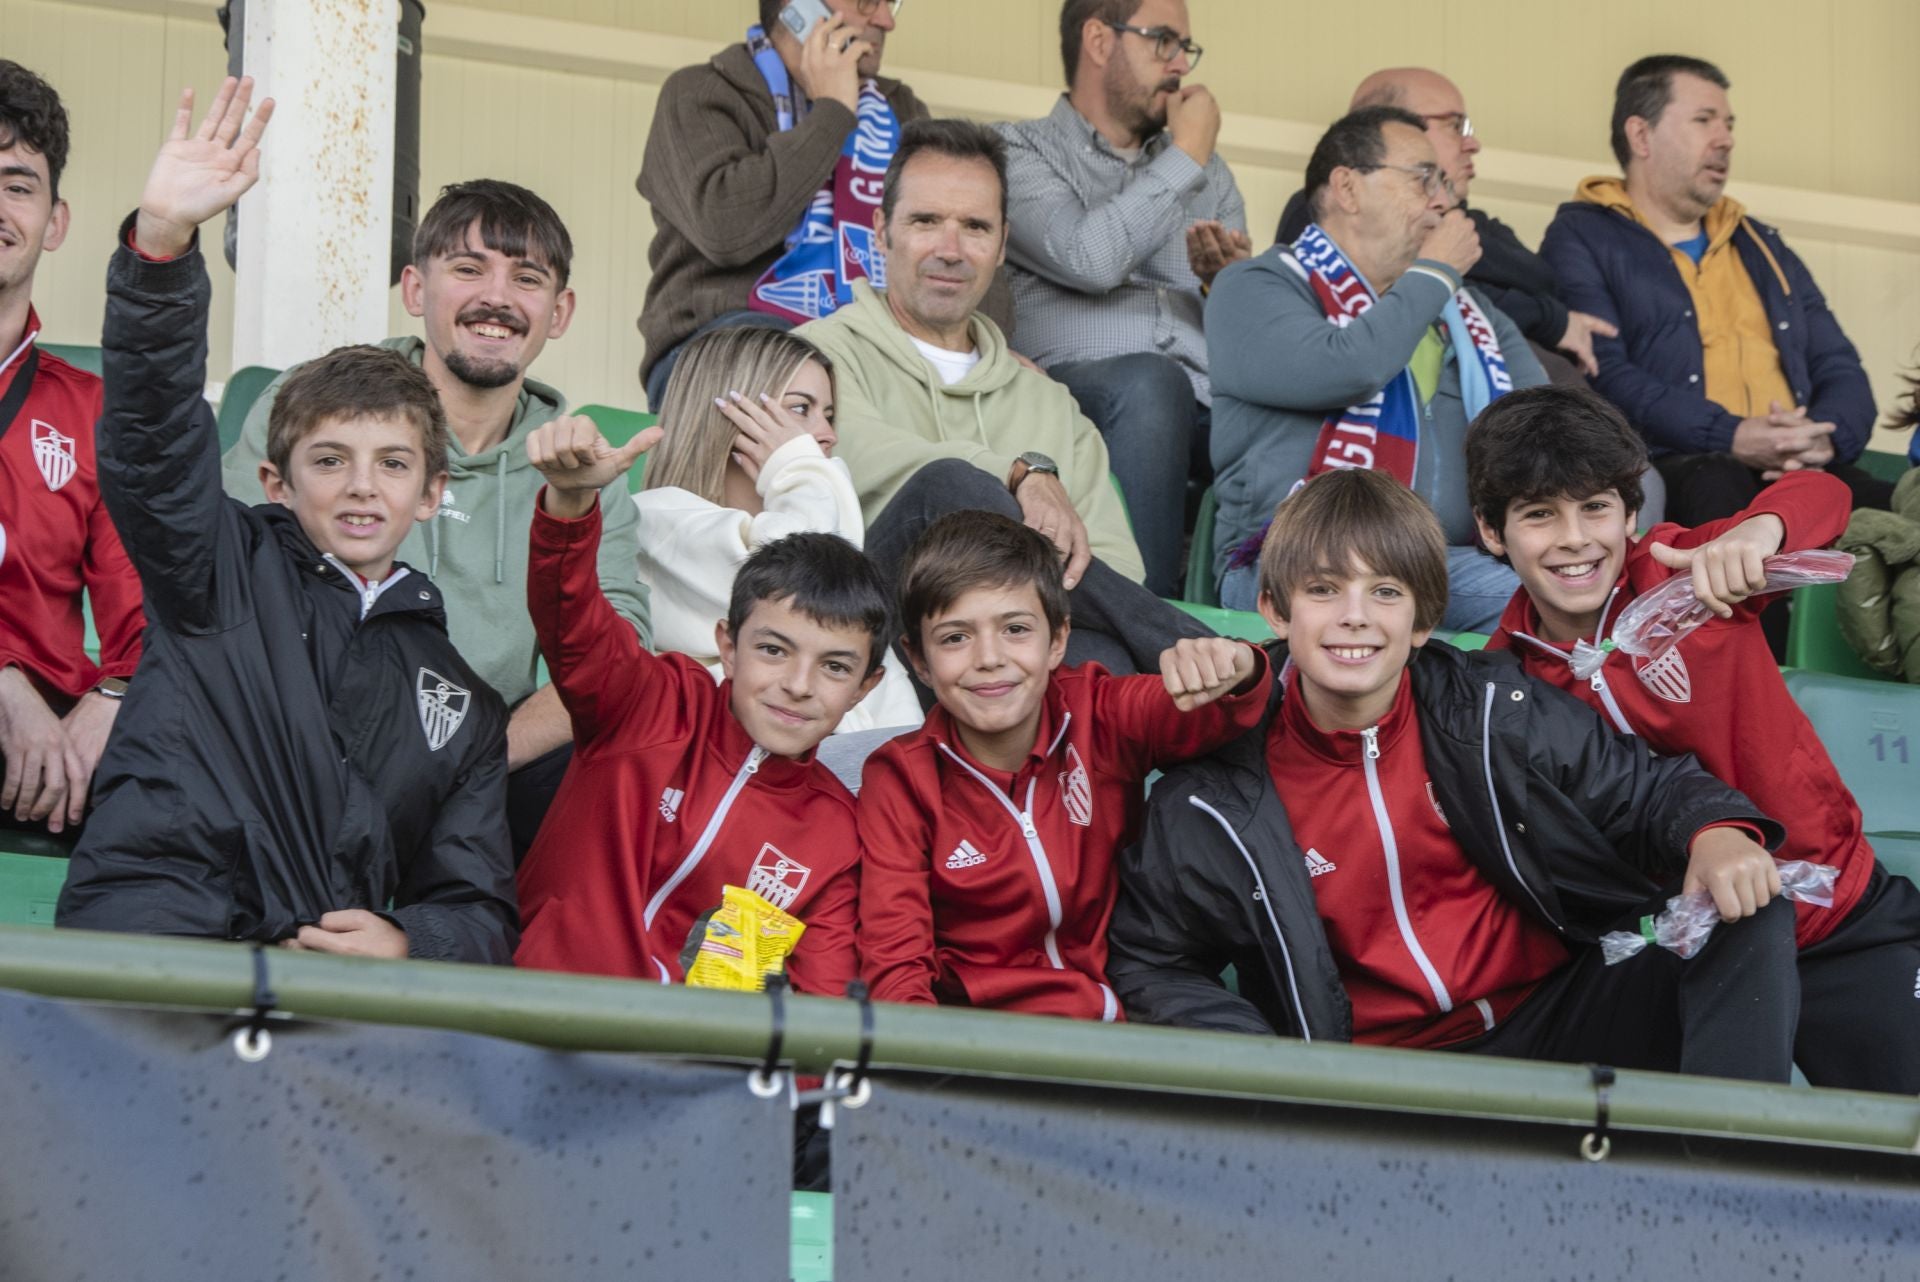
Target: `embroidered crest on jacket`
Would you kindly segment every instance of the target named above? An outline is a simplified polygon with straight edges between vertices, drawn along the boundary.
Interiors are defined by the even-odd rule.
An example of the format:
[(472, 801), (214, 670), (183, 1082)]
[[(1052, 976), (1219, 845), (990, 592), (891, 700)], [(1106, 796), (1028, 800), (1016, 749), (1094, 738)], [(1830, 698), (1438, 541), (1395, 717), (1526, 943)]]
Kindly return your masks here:
[(439, 674), (423, 667), (419, 671), (416, 683), (418, 713), (430, 750), (436, 752), (456, 734), (469, 710), (471, 699), (470, 691), (458, 686)]
[(58, 491), (72, 479), (77, 469), (74, 438), (61, 433), (52, 425), (40, 420), (31, 420), (31, 441), (34, 460), (50, 491)]
[(745, 888), (760, 895), (779, 909), (789, 909), (804, 889), (811, 873), (810, 867), (797, 862), (769, 842), (764, 844), (756, 858)]
[(1081, 826), (1091, 826), (1091, 789), (1089, 775), (1075, 747), (1069, 744), (1066, 751), (1067, 771), (1061, 773), (1059, 777), (1063, 801), (1071, 822)]

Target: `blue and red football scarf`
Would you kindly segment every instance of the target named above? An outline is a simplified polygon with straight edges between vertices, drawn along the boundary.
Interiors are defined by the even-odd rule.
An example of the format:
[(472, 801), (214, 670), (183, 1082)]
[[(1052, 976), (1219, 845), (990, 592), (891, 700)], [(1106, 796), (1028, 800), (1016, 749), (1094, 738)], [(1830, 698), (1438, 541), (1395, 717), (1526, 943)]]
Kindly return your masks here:
[[(1411, 369), (1403, 369), (1366, 401), (1356, 403), (1325, 419), (1304, 481), (1334, 469), (1382, 470), (1411, 488), (1416, 478), (1420, 444), (1421, 403)], [(1463, 287), (1451, 296), (1441, 315), (1456, 357), (1465, 412), (1470, 422), (1494, 399), (1512, 389), (1512, 382), (1492, 324)], [(1365, 314), (1377, 300), (1370, 286), (1318, 224), (1309, 224), (1282, 260), (1307, 279), (1329, 323), (1344, 328)], [(1231, 552), (1228, 567), (1252, 565), (1258, 558), (1266, 526)]]
[[(900, 140), (901, 125), (871, 78), (861, 85), (855, 123), (832, 173), (786, 239), (786, 250), (750, 290), (748, 307), (801, 324), (827, 315), (852, 300), (852, 281), (866, 277), (878, 290), (885, 287), (885, 257), (879, 250), (873, 217), (881, 205), (883, 178)], [(756, 24), (747, 33), (748, 48), (775, 101), (778, 131), (792, 130), (796, 122), (795, 100), (789, 71), (763, 30)]]

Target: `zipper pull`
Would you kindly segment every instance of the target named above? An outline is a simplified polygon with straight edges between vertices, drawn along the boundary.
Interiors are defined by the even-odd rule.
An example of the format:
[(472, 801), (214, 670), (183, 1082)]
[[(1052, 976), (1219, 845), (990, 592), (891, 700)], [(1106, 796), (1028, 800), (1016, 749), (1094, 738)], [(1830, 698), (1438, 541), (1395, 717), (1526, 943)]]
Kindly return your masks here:
[(744, 768), (748, 775), (756, 774), (761, 762), (769, 755), (765, 749), (756, 745), (750, 753)]
[(1368, 759), (1377, 760), (1381, 754), (1378, 742), (1379, 727), (1376, 725), (1361, 732), (1365, 747), (1365, 754)]
[(1019, 817), (1023, 834), (1029, 840), (1037, 839), (1037, 830), (1030, 813), (1022, 811)]
[(1597, 693), (1603, 693), (1606, 689), (1606, 683), (1603, 675), (1600, 671), (1596, 670), (1589, 679), (1590, 688)]

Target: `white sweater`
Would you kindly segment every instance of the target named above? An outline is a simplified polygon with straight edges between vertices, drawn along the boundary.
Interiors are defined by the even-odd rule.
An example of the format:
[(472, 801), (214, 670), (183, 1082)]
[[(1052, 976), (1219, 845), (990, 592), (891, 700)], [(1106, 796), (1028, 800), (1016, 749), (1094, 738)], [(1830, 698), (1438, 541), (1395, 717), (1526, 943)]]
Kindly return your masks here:
[[(734, 576), (739, 566), (759, 547), (796, 532), (836, 533), (860, 547), (865, 536), (861, 508), (845, 463), (827, 457), (812, 436), (803, 436), (778, 447), (761, 470), (756, 487), (764, 506), (759, 515), (717, 505), (675, 486), (643, 490), (633, 496), (641, 516), (638, 578), (649, 585), (655, 648), (692, 655), (721, 677), (715, 642), (715, 624), (727, 616)], [(840, 724), (835, 733), (893, 727), (918, 727), (924, 718), (907, 673), (889, 650), (882, 681)]]

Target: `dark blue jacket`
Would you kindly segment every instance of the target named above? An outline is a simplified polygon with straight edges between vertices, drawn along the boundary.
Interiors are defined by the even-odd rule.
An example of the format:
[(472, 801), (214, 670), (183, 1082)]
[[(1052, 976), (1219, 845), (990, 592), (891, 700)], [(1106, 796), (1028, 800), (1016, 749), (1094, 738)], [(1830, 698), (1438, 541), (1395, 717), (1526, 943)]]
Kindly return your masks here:
[[(1620, 338), (1593, 337), (1600, 372), (1593, 384), (1644, 434), (1653, 455), (1727, 451), (1740, 418), (1705, 397), (1703, 350), (1686, 285), (1667, 247), (1655, 234), (1626, 215), (1596, 203), (1577, 201), (1561, 205), (1541, 244), (1541, 252), (1556, 273), (1560, 297), (1570, 308), (1602, 317), (1620, 327)], [(1812, 420), (1835, 423), (1833, 445), (1837, 462), (1852, 462), (1867, 446), (1877, 413), (1871, 388), (1858, 356), (1805, 266), (1771, 226), (1744, 217), (1732, 242), (1762, 298), (1785, 374), (1796, 400)]]

